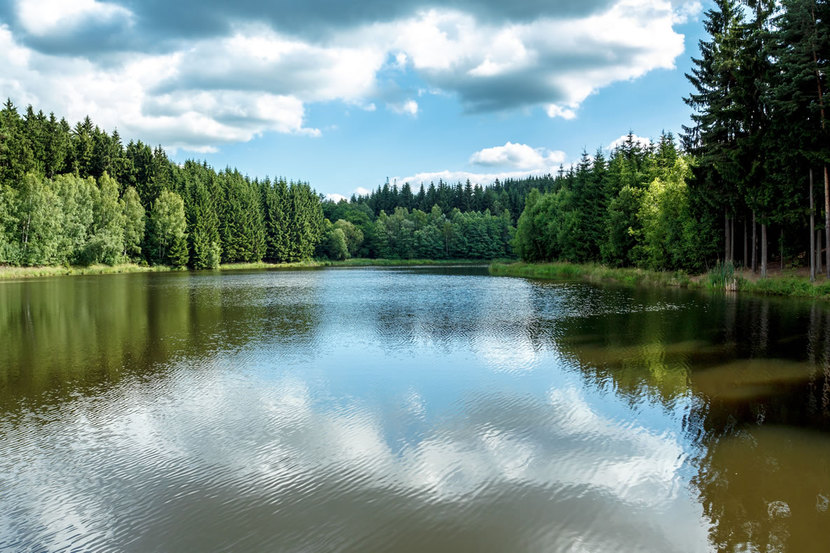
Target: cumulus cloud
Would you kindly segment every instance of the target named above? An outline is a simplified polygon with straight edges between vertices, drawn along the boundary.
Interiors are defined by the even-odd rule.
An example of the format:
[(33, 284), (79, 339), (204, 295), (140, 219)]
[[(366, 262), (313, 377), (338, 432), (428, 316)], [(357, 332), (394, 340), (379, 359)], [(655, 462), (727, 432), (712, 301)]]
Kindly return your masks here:
[(485, 171), (457, 170), (446, 170), (419, 172), (405, 177), (394, 177), (398, 182), (408, 182), (414, 185), (440, 181), (452, 183), (469, 181), (473, 184), (484, 186), (491, 184), (497, 180), (518, 179), (536, 175), (555, 174), (566, 161), (566, 154), (562, 151), (543, 148), (535, 148), (526, 144), (507, 142), (505, 145), (485, 148), (473, 153), (468, 160), (471, 165), (489, 169)]
[(474, 153), (470, 158), (470, 163), (485, 166), (507, 166), (522, 170), (547, 170), (553, 166), (563, 163), (566, 157), (565, 153), (561, 151), (550, 151), (543, 148), (534, 148), (525, 144), (519, 144), (508, 142), (503, 146), (486, 148)]
[(0, 96), (11, 96), (21, 103), (28, 103), (65, 115), (71, 120), (78, 120), (91, 113), (96, 123), (110, 129), (118, 128), (123, 136), (137, 136), (154, 143), (161, 143), (172, 149), (180, 148), (200, 152), (211, 151), (216, 144), (246, 141), (267, 131), (316, 135), (320, 131), (304, 126), (305, 107), (302, 100), (293, 95), (257, 90), (163, 88), (169, 80), (175, 79), (186, 56), (182, 54), (137, 56), (121, 66), (113, 68), (102, 67), (82, 58), (60, 59), (22, 47), (7, 28), (0, 27), (0, 63), (5, 69), (0, 78)]
[(417, 115), (419, 107), (417, 102), (410, 99), (400, 103), (393, 103), (387, 104), (388, 108), (394, 112), (400, 114), (404, 114), (409, 115), (413, 117)]
[(645, 137), (641, 137), (637, 135), (632, 133), (631, 135), (626, 134), (619, 137), (610, 143), (606, 148), (607, 150), (612, 151), (626, 143), (629, 139), (629, 135), (633, 143), (640, 145), (642, 147), (650, 147), (652, 143), (650, 139)]
[(61, 34), (92, 24), (112, 23), (117, 21), (130, 22), (133, 14), (129, 9), (115, 4), (90, 0), (76, 0), (69, 2), (62, 0), (22, 0), (17, 3), (19, 21), (24, 30), (36, 36), (41, 36), (54, 33)]
[(518, 179), (527, 177), (536, 174), (540, 175), (553, 172), (551, 171), (535, 171), (531, 172), (527, 171), (476, 172), (460, 170), (440, 170), (442, 171), (425, 172), (421, 172), (405, 177), (394, 177), (399, 182), (408, 182), (414, 185), (427, 184), (431, 182), (437, 183), (440, 180), (448, 183), (465, 182), (468, 180), (475, 185), (487, 186), (498, 180), (502, 181), (506, 179)]
[[(492, 0), (460, 0), (440, 9), (416, 0), (391, 3), (380, 0), (364, 0), (359, 3), (242, 1), (230, 4), (216, 0), (171, 2), (130, 0), (61, 2), (54, 0), (23, 0), (0, 8), (0, 61), (5, 69), (0, 79), (0, 95), (76, 118), (90, 113), (100, 125), (168, 146), (205, 151), (223, 143), (245, 141), (266, 132), (319, 134), (304, 124), (307, 104), (334, 101), (368, 109), (378, 102), (405, 116), (418, 116), (421, 107), (397, 80), (416, 77), (430, 90), (457, 99), (468, 113), (539, 108), (550, 117), (575, 118), (584, 99), (611, 82), (633, 79), (657, 68), (671, 68), (683, 48), (683, 37), (673, 27), (700, 12), (698, 0), (605, 0), (503, 3)], [(381, 73), (388, 82), (378, 83)]]

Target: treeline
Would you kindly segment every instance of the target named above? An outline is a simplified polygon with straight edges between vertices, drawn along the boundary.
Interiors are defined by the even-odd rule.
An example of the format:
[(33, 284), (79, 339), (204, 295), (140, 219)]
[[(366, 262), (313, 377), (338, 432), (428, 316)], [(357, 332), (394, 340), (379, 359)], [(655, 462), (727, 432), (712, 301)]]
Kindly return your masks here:
[(554, 179), (551, 175), (515, 180), (496, 180), (491, 186), (483, 187), (468, 180), (464, 183), (450, 184), (442, 180), (427, 184), (421, 183), (416, 193), (408, 182), (399, 187), (397, 183), (389, 184), (388, 182), (365, 195), (352, 195), (350, 203), (365, 205), (374, 216), (379, 216), (381, 211), (392, 213), (398, 208), (430, 212), (434, 206), (438, 206), (443, 213), (447, 214), (456, 209), (462, 212), (483, 212), (487, 210), (495, 214), (501, 214), (505, 209), (509, 212), (513, 221), (517, 219), (524, 207), (524, 198), (531, 188), (542, 189), (551, 187)]
[[(681, 152), (666, 135), (655, 146), (642, 148), (630, 138), (604, 161), (600, 151), (592, 160), (587, 154), (577, 166), (564, 175), (542, 181), (544, 193), (530, 192), (517, 226), (515, 250), (525, 260), (601, 261), (609, 264), (700, 271), (721, 261), (727, 266), (742, 265), (766, 275), (769, 257), (777, 257), (781, 267), (810, 265), (812, 275), (821, 270), (821, 252), (826, 254), (826, 271), (830, 273), (830, 179), (830, 144), (825, 109), (830, 50), (830, 4), (827, 0), (787, 0), (782, 2), (715, 0), (715, 7), (706, 12), (705, 26), (710, 38), (700, 42), (700, 55), (688, 77), (694, 89), (685, 102), (693, 108), (692, 125), (683, 129)], [(823, 178), (824, 202), (816, 189)], [(826, 222), (816, 225), (817, 216)]]
[(705, 269), (707, 261), (716, 255), (717, 241), (703, 201), (687, 185), (693, 160), (679, 150), (672, 136), (665, 133), (656, 144), (640, 145), (630, 133), (626, 140), (611, 153), (607, 160), (600, 150), (592, 157), (585, 154), (574, 168), (552, 180), (552, 184), (545, 193), (534, 189), (527, 194), (525, 208), (518, 222), (514, 245), (517, 255), (527, 261), (567, 260), (573, 262), (601, 261), (614, 266), (640, 266), (658, 270), (685, 269), (698, 272)]
[(110, 134), (94, 125), (88, 117), (71, 128), (65, 120), (34, 111), (31, 105), (22, 116), (9, 100), (0, 111), (0, 264), (35, 265), (114, 263), (128, 261), (205, 268), (217, 267), (219, 263), (270, 261), (283, 262), (310, 259), (325, 230), (320, 197), (305, 183), (251, 179), (230, 168), (217, 172), (205, 164), (189, 161), (180, 166), (170, 161), (160, 146), (154, 149), (139, 141), (123, 146), (117, 131)]
[[(693, 109), (692, 125), (684, 129), (683, 142), (686, 150), (697, 158), (690, 181), (696, 195), (705, 200), (708, 212), (719, 220), (721, 257), (728, 262), (740, 262), (766, 274), (769, 243), (776, 250), (783, 268), (785, 259), (811, 267), (811, 276), (821, 266), (822, 233), (830, 244), (830, 147), (825, 109), (830, 59), (830, 2), (823, 0), (750, 1), (714, 0), (714, 7), (706, 12), (704, 25), (710, 37), (700, 42), (700, 57), (693, 59), (693, 71), (688, 76), (694, 90), (684, 101)], [(816, 228), (814, 218), (822, 212), (813, 205), (820, 203), (824, 208), (824, 229)], [(824, 202), (817, 202), (815, 186), (824, 180)], [(830, 249), (826, 249), (828, 274), (830, 278)]]
[(336, 259), (355, 257), (399, 259), (492, 259), (512, 256), (512, 242), (514, 231), (509, 213), (506, 209), (500, 215), (493, 215), (489, 210), (460, 212), (456, 207), (446, 214), (437, 203), (427, 212), (417, 209), (410, 210), (405, 207), (396, 207), (389, 215), (382, 209), (377, 217), (365, 202), (325, 202), (323, 206), (327, 227), (324, 239), (318, 249), (318, 255)]

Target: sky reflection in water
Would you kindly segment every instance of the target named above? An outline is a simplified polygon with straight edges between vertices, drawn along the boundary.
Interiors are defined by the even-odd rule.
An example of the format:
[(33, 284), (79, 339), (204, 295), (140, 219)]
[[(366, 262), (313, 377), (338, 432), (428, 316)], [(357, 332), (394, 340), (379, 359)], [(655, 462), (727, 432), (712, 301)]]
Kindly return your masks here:
[(468, 269), (366, 269), (178, 275), (132, 275), (6, 283), (1, 286), (0, 342), (9, 354), (0, 372), (0, 479), (4, 508), (0, 510), (0, 549), (167, 551), (173, 550), (620, 551), (704, 551), (722, 549), (812, 550), (826, 538), (830, 448), (824, 432), (822, 350), (828, 319), (824, 309), (693, 295), (677, 291), (638, 291), (488, 277), (482, 270)]

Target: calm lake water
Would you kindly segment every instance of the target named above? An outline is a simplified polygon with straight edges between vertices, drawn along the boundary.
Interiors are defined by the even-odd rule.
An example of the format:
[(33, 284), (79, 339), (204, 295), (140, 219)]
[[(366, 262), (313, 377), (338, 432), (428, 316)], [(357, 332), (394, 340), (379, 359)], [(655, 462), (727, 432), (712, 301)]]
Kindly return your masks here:
[(62, 278), (0, 283), (0, 551), (282, 551), (577, 552), (830, 551), (830, 310), (826, 304), (700, 294), (677, 290), (636, 290), (489, 277), (483, 267), (144, 274)]

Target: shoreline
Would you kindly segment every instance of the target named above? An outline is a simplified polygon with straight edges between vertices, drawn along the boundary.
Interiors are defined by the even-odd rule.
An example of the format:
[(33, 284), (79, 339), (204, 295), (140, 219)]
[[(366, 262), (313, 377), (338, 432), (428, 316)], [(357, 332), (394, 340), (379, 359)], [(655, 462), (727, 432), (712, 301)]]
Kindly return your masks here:
[[(490, 275), (550, 280), (578, 281), (600, 284), (617, 284), (632, 287), (671, 287), (724, 292), (724, 288), (710, 284), (707, 274), (691, 275), (682, 271), (654, 271), (638, 268), (616, 268), (594, 263), (578, 264), (563, 262), (541, 263), (527, 263), (508, 260), (354, 258), (340, 261), (321, 260), (281, 263), (260, 262), (221, 264), (214, 272), (249, 270), (310, 270), (331, 267), (395, 267), (472, 265), (487, 266)], [(764, 280), (749, 271), (736, 271), (733, 291), (757, 295), (830, 300), (830, 279), (819, 276), (815, 284), (797, 271), (792, 270), (770, 275)], [(0, 282), (5, 281), (64, 276), (81, 276), (157, 272), (208, 272), (212, 271), (164, 266), (149, 266), (126, 263), (117, 265), (20, 267), (16, 266), (0, 266)]]
[(255, 270), (265, 269), (274, 270), (313, 269), (328, 267), (360, 267), (381, 266), (390, 267), (401, 266), (480, 265), (489, 266), (494, 260), (444, 259), (437, 260), (431, 259), (381, 259), (355, 258), (342, 261), (316, 260), (282, 263), (257, 262), (224, 264), (213, 270), (208, 269), (196, 271), (188, 268), (175, 268), (161, 265), (149, 266), (127, 263), (114, 265), (68, 266), (0, 266), (0, 281), (65, 276), (102, 275), (153, 272), (195, 272), (218, 271)]
[[(671, 287), (726, 292), (723, 287), (715, 286), (710, 283), (707, 274), (691, 275), (682, 271), (653, 271), (637, 268), (615, 268), (597, 264), (575, 264), (563, 262), (543, 263), (538, 264), (518, 262), (509, 264), (501, 263), (494, 263), (489, 266), (490, 275), (529, 278), (545, 280), (582, 281), (599, 284), (604, 283), (614, 283), (632, 287), (648, 286)], [(800, 275), (796, 270), (770, 275), (763, 279), (750, 271), (735, 271), (734, 290), (727, 291), (767, 296), (794, 297), (809, 299), (830, 300), (830, 279), (819, 277), (812, 284), (807, 276)]]

